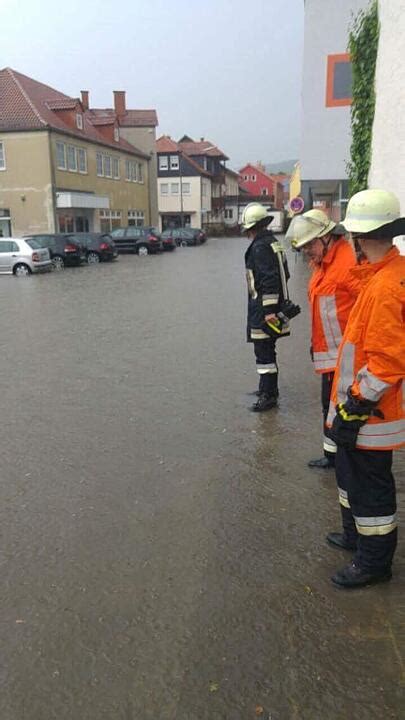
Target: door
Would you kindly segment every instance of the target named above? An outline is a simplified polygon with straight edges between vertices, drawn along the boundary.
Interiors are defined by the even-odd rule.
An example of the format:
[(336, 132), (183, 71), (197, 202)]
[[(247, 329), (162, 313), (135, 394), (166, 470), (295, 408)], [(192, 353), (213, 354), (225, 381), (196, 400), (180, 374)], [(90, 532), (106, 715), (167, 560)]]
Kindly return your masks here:
[(16, 256), (18, 255), (14, 248), (17, 248), (18, 252), (18, 246), (13, 241), (8, 241), (0, 240), (0, 273), (10, 273)]

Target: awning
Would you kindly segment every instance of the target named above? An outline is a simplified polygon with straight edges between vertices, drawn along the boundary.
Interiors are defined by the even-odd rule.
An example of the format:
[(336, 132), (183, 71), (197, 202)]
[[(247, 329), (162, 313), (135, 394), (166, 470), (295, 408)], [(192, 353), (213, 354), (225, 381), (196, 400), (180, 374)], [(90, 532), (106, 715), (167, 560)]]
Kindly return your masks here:
[(70, 192), (56, 192), (56, 204), (58, 209), (74, 208), (87, 209), (110, 209), (109, 199), (108, 197), (98, 196), (92, 193)]

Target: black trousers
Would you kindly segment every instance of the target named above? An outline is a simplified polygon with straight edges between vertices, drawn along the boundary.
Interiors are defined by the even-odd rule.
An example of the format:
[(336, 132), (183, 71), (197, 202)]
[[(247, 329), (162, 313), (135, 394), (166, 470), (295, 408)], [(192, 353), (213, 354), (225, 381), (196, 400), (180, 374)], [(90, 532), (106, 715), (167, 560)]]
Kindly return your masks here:
[(260, 378), (259, 385), (259, 392), (271, 396), (278, 396), (278, 368), (276, 358), (276, 339), (270, 338), (267, 340), (257, 340), (253, 342), (256, 361), (256, 367)]
[(330, 428), (327, 427), (326, 422), (329, 410), (330, 399), (334, 376), (334, 372), (322, 374), (321, 393), (321, 398), (323, 418), (323, 447), (324, 455), (333, 464), (335, 460), (337, 447), (335, 443), (330, 436)]
[(390, 568), (397, 543), (396, 515), (396, 497), (395, 482), (392, 472), (392, 451), (355, 450), (351, 451), (338, 447), (336, 458), (336, 474), (344, 533), (351, 542), (358, 543), (354, 558), (358, 565), (368, 571), (377, 573)]

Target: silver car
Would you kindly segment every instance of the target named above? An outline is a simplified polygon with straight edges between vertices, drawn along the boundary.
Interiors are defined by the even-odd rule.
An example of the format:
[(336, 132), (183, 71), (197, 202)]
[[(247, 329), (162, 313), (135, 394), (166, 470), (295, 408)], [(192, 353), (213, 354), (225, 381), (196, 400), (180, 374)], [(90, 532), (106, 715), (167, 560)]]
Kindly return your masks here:
[(18, 238), (0, 238), (0, 274), (13, 274), (16, 276), (26, 276), (32, 273), (47, 271), (52, 269), (52, 264), (48, 248), (43, 250), (35, 240)]

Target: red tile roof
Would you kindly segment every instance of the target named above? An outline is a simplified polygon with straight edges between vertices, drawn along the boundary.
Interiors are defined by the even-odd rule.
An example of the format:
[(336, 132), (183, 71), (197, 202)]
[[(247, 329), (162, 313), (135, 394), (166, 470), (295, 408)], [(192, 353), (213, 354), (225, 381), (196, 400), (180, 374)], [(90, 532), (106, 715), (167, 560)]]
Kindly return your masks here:
[(204, 155), (212, 157), (217, 157), (225, 160), (229, 159), (218, 147), (209, 141), (205, 141), (194, 142), (190, 142), (186, 141), (178, 143), (182, 150), (183, 150), (189, 155)]
[[(109, 141), (98, 132), (92, 121), (91, 111), (84, 112), (80, 100), (68, 96), (46, 85), (15, 71), (10, 68), (0, 69), (0, 131), (25, 130), (33, 130), (50, 128), (82, 139), (140, 156), (148, 159), (150, 157), (122, 138), (117, 142)], [(83, 115), (83, 131), (69, 124), (55, 110), (72, 110), (76, 107)]]
[[(155, 110), (147, 109), (138, 110), (127, 110), (125, 114), (118, 117), (119, 125), (126, 127), (156, 127), (158, 124), (157, 114)], [(106, 108), (102, 109), (92, 108), (90, 111), (93, 117), (102, 118), (116, 118), (115, 110), (111, 108)]]

